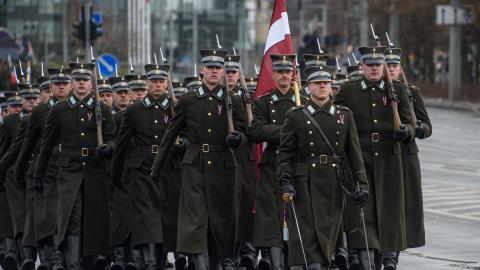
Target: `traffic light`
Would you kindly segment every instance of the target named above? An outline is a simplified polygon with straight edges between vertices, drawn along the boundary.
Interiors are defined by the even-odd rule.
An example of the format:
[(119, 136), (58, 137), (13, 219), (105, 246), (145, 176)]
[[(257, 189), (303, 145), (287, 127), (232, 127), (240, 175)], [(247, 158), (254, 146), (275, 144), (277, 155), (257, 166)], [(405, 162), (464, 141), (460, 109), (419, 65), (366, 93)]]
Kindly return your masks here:
[(90, 37), (91, 41), (92, 41), (99, 37), (103, 35), (102, 23), (98, 23), (93, 21), (93, 19), (91, 19), (90, 22)]
[[(85, 6), (81, 6), (80, 16), (79, 21), (75, 22), (73, 25), (74, 28), (73, 35), (82, 41), (83, 45), (87, 43), (86, 31), (89, 30), (89, 38), (88, 42), (91, 42), (97, 38), (103, 35), (102, 23), (100, 15), (97, 12), (96, 16), (98, 17), (94, 18), (93, 8), (90, 5), (90, 15), (86, 15), (85, 10)], [(84, 27), (88, 27), (87, 29)]]
[(81, 7), (80, 17), (79, 21), (76, 22), (71, 25), (74, 27), (73, 35), (82, 41), (82, 43), (85, 43), (85, 38), (86, 40), (85, 33), (85, 27), (84, 18), (85, 13), (84, 6)]

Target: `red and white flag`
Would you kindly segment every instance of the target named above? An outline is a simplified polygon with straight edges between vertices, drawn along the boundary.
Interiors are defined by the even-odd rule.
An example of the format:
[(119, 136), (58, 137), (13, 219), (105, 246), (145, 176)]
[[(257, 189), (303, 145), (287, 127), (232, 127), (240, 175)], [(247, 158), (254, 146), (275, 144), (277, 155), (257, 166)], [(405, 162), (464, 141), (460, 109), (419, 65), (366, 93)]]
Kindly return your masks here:
[(276, 87), (272, 77), (272, 63), (270, 57), (271, 54), (292, 54), (293, 52), (288, 17), (285, 0), (275, 0), (273, 11), (270, 23), (270, 26), (267, 37), (260, 71), (258, 79), (258, 83), (256, 88), (255, 97), (266, 94)]
[[(260, 72), (259, 71), (258, 81), (255, 93), (255, 97), (263, 95), (275, 88), (275, 84), (272, 77), (273, 70), (270, 55), (273, 54), (292, 54), (293, 51), (288, 17), (285, 0), (275, 0), (274, 6), (267, 37)], [(255, 145), (255, 155), (257, 166), (261, 156), (266, 143)], [(257, 168), (257, 181), (260, 181), (258, 167)], [(255, 204), (251, 212), (256, 213)]]

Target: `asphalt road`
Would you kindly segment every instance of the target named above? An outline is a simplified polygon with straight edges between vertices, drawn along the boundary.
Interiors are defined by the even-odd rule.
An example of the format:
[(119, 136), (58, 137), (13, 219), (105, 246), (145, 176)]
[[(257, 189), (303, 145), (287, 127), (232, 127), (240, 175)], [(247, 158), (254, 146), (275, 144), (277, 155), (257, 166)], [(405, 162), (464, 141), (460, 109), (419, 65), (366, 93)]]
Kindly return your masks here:
[(407, 250), (401, 255), (398, 269), (446, 270), (465, 269), (480, 269), (480, 117), (472, 113), (434, 108), (429, 108), (429, 114), (431, 118), (433, 127), (433, 137), (418, 142), (420, 150), (420, 157), (422, 169), (426, 236), (426, 247)]

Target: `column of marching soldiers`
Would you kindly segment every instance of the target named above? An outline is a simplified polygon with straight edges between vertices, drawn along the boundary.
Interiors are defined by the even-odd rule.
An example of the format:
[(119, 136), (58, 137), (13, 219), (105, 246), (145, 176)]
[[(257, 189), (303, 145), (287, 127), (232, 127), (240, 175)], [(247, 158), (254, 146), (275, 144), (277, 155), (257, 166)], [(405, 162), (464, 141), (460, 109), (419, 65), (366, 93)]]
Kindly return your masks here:
[[(400, 251), (425, 245), (420, 170), (415, 138), (423, 139), (431, 136), (431, 125), (419, 90), (401, 79), (401, 48), (360, 47), (361, 63), (347, 66), (347, 74), (326, 65), (327, 54), (304, 55), (304, 73), (298, 72), (294, 82), (296, 55), (271, 55), (275, 89), (253, 100), (257, 78), (244, 79), (239, 57), (221, 49), (200, 50), (201, 59), (200, 76), (187, 77), (182, 83), (171, 83), (168, 63), (146, 64), (144, 73), (131, 70), (131, 74), (98, 80), (96, 86), (101, 103), (101, 133), (104, 142), (98, 146), (93, 80), (96, 65), (89, 63), (71, 63), (66, 67), (48, 68), (48, 76), (38, 77), (38, 85), (18, 84), (18, 93), (8, 98), (2, 109), (4, 117), (0, 132), (0, 264), (6, 270), (33, 270), (38, 257), (37, 269), (46, 270), (80, 269), (149, 270), (168, 268), (205, 270), (209, 268), (277, 270), (298, 265), (317, 270), (335, 267), (346, 269), (396, 269)], [(257, 165), (255, 161), (254, 147), (262, 148), (263, 153)], [(175, 254), (173, 265), (168, 258), (168, 252)], [(168, 87), (173, 88), (175, 96), (168, 96)], [(296, 95), (299, 82), (301, 94)]]

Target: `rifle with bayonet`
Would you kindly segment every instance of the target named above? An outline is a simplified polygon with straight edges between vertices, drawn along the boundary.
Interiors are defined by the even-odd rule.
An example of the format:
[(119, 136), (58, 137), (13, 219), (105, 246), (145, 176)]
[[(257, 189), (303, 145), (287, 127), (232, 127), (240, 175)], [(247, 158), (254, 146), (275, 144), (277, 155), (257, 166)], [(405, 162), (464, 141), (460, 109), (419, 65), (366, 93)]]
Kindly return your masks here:
[(93, 49), (91, 45), (90, 47), (91, 57), (91, 61), (94, 65), (92, 81), (92, 84), (95, 95), (95, 117), (96, 121), (97, 139), (97, 144), (102, 146), (103, 142), (102, 121), (101, 103), (98, 90), (97, 83), (97, 77), (96, 73), (97, 67), (93, 52)]
[[(177, 100), (175, 96), (173, 86), (171, 76), (169, 71), (168, 74), (168, 85), (167, 89), (169, 97), (172, 103), (170, 107), (172, 118), (174, 115), (174, 107), (177, 102)], [(160, 53), (161, 59), (163, 63), (167, 63), (168, 62), (164, 57), (162, 48), (160, 46)], [(156, 56), (154, 53), (155, 59), (155, 63), (157, 60), (156, 61)]]
[(295, 104), (296, 106), (300, 106), (301, 105), (300, 92), (299, 92), (301, 88), (301, 77), (300, 66), (297, 60), (297, 56), (295, 54), (296, 68), (298, 70), (294, 79), (293, 78), (293, 83), (295, 100)]
[[(224, 85), (226, 93), (225, 94), (225, 103), (227, 115), (227, 123), (228, 133), (232, 133), (234, 131), (233, 116), (233, 105), (230, 94), (230, 90), (228, 89), (228, 85), (226, 73), (225, 71), (223, 76), (224, 80)], [(217, 46), (220, 50), (223, 47), (221, 46), (219, 41), (218, 34), (216, 34)]]
[[(247, 122), (247, 123), (249, 127), (253, 119), (252, 102), (250, 96), (247, 91), (247, 86), (246, 82), (241, 63), (239, 63), (239, 73), (241, 89), (243, 96), (243, 100), (244, 98), (246, 112)], [(235, 47), (233, 47), (233, 50), (235, 56), (236, 54)]]
[[(406, 77), (405, 73), (401, 64), (399, 64), (400, 68), (400, 72), (402, 77), (403, 84), (405, 85), (406, 93), (409, 99), (409, 107), (412, 119), (415, 124), (417, 123), (417, 118), (414, 109), (413, 98), (414, 100), (413, 95), (410, 89), (410, 86)], [(394, 47), (394, 45), (391, 41), (389, 37), (388, 33), (386, 33), (387, 40), (390, 48)]]
[[(398, 98), (397, 93), (394, 87), (392, 79), (388, 71), (387, 65), (385, 61), (383, 61), (384, 71), (385, 74), (387, 79), (387, 86), (388, 98), (389, 98), (392, 109), (393, 123), (394, 128), (396, 129), (400, 128), (401, 122), (398, 109)], [(380, 37), (375, 34), (372, 23), (370, 24), (373, 37), (374, 37), (377, 46), (380, 47), (381, 45)]]

